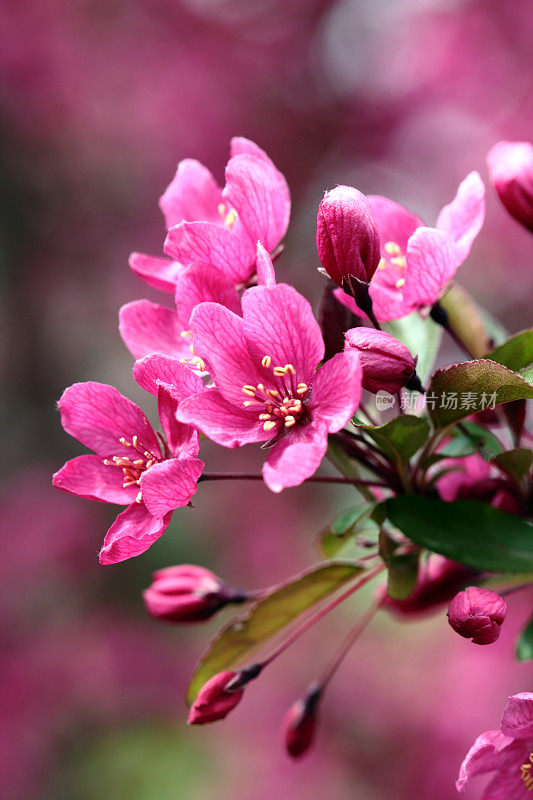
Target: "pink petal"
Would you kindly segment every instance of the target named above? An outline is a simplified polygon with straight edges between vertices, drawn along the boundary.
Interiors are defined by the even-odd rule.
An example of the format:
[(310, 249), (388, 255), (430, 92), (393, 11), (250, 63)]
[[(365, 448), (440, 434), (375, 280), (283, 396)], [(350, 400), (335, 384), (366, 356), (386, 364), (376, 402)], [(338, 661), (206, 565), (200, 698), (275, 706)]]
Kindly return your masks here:
[(140, 408), (110, 385), (94, 382), (76, 383), (66, 389), (58, 403), (63, 427), (69, 434), (101, 456), (108, 457), (126, 455), (131, 455), (131, 449), (120, 444), (119, 439), (123, 437), (131, 443), (134, 436), (138, 437), (141, 446), (159, 456), (160, 450), (157, 438), (148, 420)]
[(164, 247), (165, 253), (178, 261), (187, 265), (197, 261), (209, 264), (220, 271), (231, 281), (236, 284), (247, 281), (254, 272), (255, 256), (255, 247), (247, 236), (239, 235), (231, 231), (227, 227), (208, 222), (183, 222), (169, 230)]
[(273, 250), (283, 238), (287, 230), (290, 214), (290, 193), (284, 177), (271, 162), (253, 155), (244, 154), (232, 157), (226, 166), (226, 185), (222, 194), (236, 210), (240, 221), (254, 245), (259, 240), (269, 252)]
[(428, 228), (419, 228), (409, 240), (406, 257), (407, 263), (403, 293), (405, 300), (415, 308), (433, 305), (438, 299), (442, 289), (455, 274), (458, 266), (458, 258), (455, 246), (447, 233), (436, 229)]
[(276, 280), (274, 268), (271, 257), (259, 241), (257, 247), (256, 269), (257, 275), (257, 281), (259, 285), (272, 286), (276, 285)]
[(199, 451), (199, 436), (194, 427), (179, 422), (176, 416), (180, 397), (173, 386), (159, 385), (158, 390), (158, 411), (161, 424), (169, 449), (173, 456), (181, 458), (195, 458)]
[(244, 333), (250, 354), (256, 363), (260, 363), (264, 356), (269, 355), (272, 359), (272, 366), (282, 366), (292, 363), (296, 372), (295, 380), (308, 383), (324, 353), (324, 345), (319, 326), (315, 319), (309, 302), (292, 287), (286, 284), (279, 284), (275, 286), (260, 286), (251, 288), (244, 293), (242, 300), (244, 323)]
[(310, 407), (314, 423), (319, 420), (325, 423), (330, 433), (340, 430), (352, 417), (360, 402), (362, 385), (362, 369), (359, 355), (355, 352), (346, 351), (335, 355), (318, 370), (312, 382), (311, 400)]
[(204, 391), (205, 387), (201, 379), (189, 368), (173, 357), (161, 354), (151, 354), (135, 362), (133, 369), (133, 377), (140, 386), (151, 394), (157, 395), (160, 383), (171, 384), (178, 399)]
[(385, 197), (372, 195), (367, 198), (374, 214), (379, 229), (382, 255), (386, 259), (391, 256), (385, 251), (385, 246), (389, 241), (398, 245), (404, 254), (406, 250), (408, 239), (418, 227), (424, 226), (423, 220), (417, 215), (411, 212), (403, 206)]
[(157, 517), (161, 517), (177, 508), (187, 505), (197, 490), (197, 482), (203, 470), (204, 464), (200, 459), (182, 459), (174, 458), (154, 465), (141, 476), (141, 487), (143, 500), (150, 513)]
[(121, 308), (119, 314), (119, 330), (124, 343), (136, 359), (155, 353), (164, 354), (178, 359), (191, 357), (190, 346), (190, 338), (180, 336), (183, 328), (175, 311), (147, 300), (141, 300), (128, 303)]
[(525, 753), (520, 761), (517, 760), (513, 770), (509, 772), (500, 772), (496, 774), (484, 791), (481, 800), (527, 800), (528, 794), (525, 783), (522, 779), (521, 767), (523, 763), (528, 763), (528, 753)]
[[(373, 305), (373, 310), (379, 322), (383, 322), (398, 319), (411, 313), (416, 309), (409, 303), (405, 300), (401, 289), (390, 289), (389, 287), (381, 285), (376, 281), (376, 276), (380, 273), (375, 273), (374, 278), (370, 284), (369, 290)], [(353, 299), (339, 288), (333, 291), (335, 297), (355, 314), (361, 316), (363, 312), (358, 308)]]
[(230, 154), (231, 158), (240, 155), (252, 155), (264, 160), (272, 165), (273, 163), (264, 150), (251, 140), (244, 137), (232, 137), (230, 145)]
[(187, 319), (187, 328), (192, 313), (197, 305), (203, 302), (216, 302), (227, 307), (236, 314), (241, 314), (241, 303), (234, 284), (219, 270), (207, 264), (197, 262), (184, 269), (179, 278), (176, 286), (175, 299), (179, 317), (184, 323)]
[(139, 503), (134, 502), (124, 511), (120, 514), (107, 532), (99, 557), (100, 564), (106, 565), (120, 562), (143, 553), (164, 533), (171, 519), (171, 513), (166, 514), (163, 518), (156, 518), (150, 513), (143, 502)]
[(149, 285), (165, 292), (174, 293), (178, 275), (183, 268), (181, 264), (164, 257), (156, 257), (135, 252), (129, 256), (129, 265), (132, 271)]
[(317, 424), (312, 423), (306, 426), (297, 426), (284, 438), (272, 448), (262, 471), (265, 482), (272, 492), (279, 493), (285, 488), (299, 485), (312, 476), (319, 466), (327, 450), (327, 426), (322, 423)]
[(461, 765), (458, 779), (455, 784), (457, 789), (461, 794), (472, 777), (499, 769), (505, 762), (505, 758), (501, 761), (500, 754), (514, 741), (498, 730), (486, 732), (477, 737)]
[(533, 743), (533, 693), (529, 692), (524, 692), (510, 697), (503, 714), (501, 726), (502, 732), (508, 736), (521, 739), (527, 738), (531, 738)]
[(243, 332), (243, 319), (221, 305), (214, 303), (201, 303), (195, 310), (191, 318), (191, 327), (193, 332), (195, 353), (204, 359), (216, 386), (227, 400), (242, 408), (243, 400), (249, 399), (242, 393), (242, 387), (247, 384), (257, 385), (261, 377), (249, 354)]
[(193, 159), (184, 159), (178, 165), (176, 175), (160, 199), (159, 204), (165, 218), (167, 229), (184, 221), (204, 220), (221, 224), (221, 218), (218, 208), (222, 200), (222, 192), (208, 169), (199, 162)]
[(470, 251), (471, 247), (483, 224), (485, 215), (485, 189), (484, 184), (478, 172), (473, 170), (461, 183), (454, 199), (451, 203), (442, 208), (435, 227), (448, 233), (456, 246), (458, 254), (458, 265), (463, 263)]
[(126, 505), (134, 501), (138, 492), (138, 487), (132, 486), (123, 489), (124, 472), (120, 468), (104, 465), (101, 457), (96, 455), (83, 455), (68, 461), (53, 477), (53, 485), (62, 490), (87, 499)]
[(265, 432), (256, 412), (252, 412), (229, 403), (218, 390), (211, 389), (201, 394), (184, 400), (179, 404), (178, 413), (178, 420), (184, 423), (195, 425), (211, 440), (225, 447), (234, 448), (245, 444), (265, 441), (270, 438), (270, 434)]

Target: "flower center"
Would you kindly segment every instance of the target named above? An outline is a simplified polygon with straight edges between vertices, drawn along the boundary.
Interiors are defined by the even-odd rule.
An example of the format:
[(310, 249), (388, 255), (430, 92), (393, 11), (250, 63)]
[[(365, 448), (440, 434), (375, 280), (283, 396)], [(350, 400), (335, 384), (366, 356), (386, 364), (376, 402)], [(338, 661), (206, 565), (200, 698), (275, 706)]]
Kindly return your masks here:
[[(200, 372), (206, 372), (206, 366), (204, 360), (194, 354), (194, 346), (191, 340), (189, 347), (192, 357), (179, 359), (180, 363)], [(180, 336), (185, 339), (189, 337), (192, 341), (193, 333), (189, 330), (181, 331)]]
[[(123, 489), (135, 485), (140, 487), (141, 475), (156, 463), (161, 461), (161, 458), (145, 447), (139, 442), (139, 438), (135, 435), (130, 443), (122, 436), (118, 441), (124, 447), (131, 448), (132, 452), (132, 456), (113, 456), (112, 459), (103, 459), (104, 465), (113, 466), (122, 469), (123, 473)], [(140, 503), (142, 500), (142, 491), (139, 490), (135, 502)]]
[(381, 283), (396, 289), (402, 288), (405, 283), (406, 258), (400, 246), (395, 241), (389, 241), (384, 244), (383, 250), (385, 254), (380, 260), (378, 268), (382, 273), (382, 278)]
[(228, 230), (232, 231), (235, 221), (237, 217), (237, 213), (235, 209), (230, 208), (228, 212), (228, 206), (224, 203), (220, 203), (218, 206), (218, 211), (224, 225)]
[(267, 389), (263, 383), (259, 383), (255, 386), (247, 384), (242, 387), (242, 392), (248, 397), (242, 402), (245, 407), (256, 407), (258, 412), (259, 420), (263, 422), (263, 429), (268, 432), (278, 427), (278, 431), (292, 427), (304, 417), (306, 412), (304, 396), (308, 392), (309, 386), (303, 382), (297, 382), (295, 368), (291, 363), (283, 366), (273, 366), (271, 356), (265, 355), (262, 360), (262, 366), (266, 369), (271, 369), (273, 376), (271, 380), (272, 385)]
[(521, 780), (524, 782), (526, 791), (533, 791), (533, 777), (532, 773), (533, 769), (533, 750), (529, 755), (529, 761), (521, 766)]

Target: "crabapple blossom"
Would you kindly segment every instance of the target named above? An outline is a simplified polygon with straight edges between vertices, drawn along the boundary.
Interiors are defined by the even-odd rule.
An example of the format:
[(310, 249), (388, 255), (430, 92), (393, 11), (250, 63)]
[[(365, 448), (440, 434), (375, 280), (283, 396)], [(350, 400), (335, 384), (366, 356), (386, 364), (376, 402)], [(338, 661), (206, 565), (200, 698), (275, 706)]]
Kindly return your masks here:
[(482, 587), (471, 586), (455, 595), (450, 603), (448, 611), (448, 619), (452, 628), (463, 637), (472, 639), (473, 643), (482, 645), (491, 644), (499, 638), (501, 626), (505, 620), (507, 609), (507, 605), (504, 599), (497, 593)]
[(357, 327), (347, 331), (345, 335), (345, 350), (354, 350), (359, 353), (363, 373), (362, 384), (363, 388), (373, 393), (383, 390), (391, 393), (395, 393), (405, 386), (414, 375), (416, 363), (408, 348), (391, 335), (385, 332), (366, 327)]
[(517, 142), (501, 141), (494, 146), (488, 154), (487, 159), (491, 180), (502, 203), (509, 213), (519, 222), (533, 232), (533, 145), (529, 142)]

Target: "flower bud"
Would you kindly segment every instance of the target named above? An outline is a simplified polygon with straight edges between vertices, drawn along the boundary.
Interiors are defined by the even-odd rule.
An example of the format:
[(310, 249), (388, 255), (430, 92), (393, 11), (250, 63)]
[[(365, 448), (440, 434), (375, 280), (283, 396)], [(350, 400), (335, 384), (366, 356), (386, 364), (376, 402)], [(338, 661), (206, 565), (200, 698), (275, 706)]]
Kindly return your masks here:
[(358, 327), (347, 331), (345, 335), (345, 350), (354, 349), (359, 353), (363, 370), (362, 384), (365, 389), (373, 393), (383, 390), (393, 394), (408, 383), (414, 374), (416, 363), (408, 348), (388, 333), (370, 328), (364, 327)]
[(346, 279), (352, 278), (356, 281), (368, 285), (380, 261), (380, 240), (377, 225), (369, 203), (365, 196), (355, 188), (346, 186), (339, 186), (326, 193), (320, 204), (317, 217), (317, 249), (322, 266), (336, 284), (344, 289)]
[(217, 674), (203, 685), (190, 710), (187, 724), (204, 724), (224, 719), (227, 715), (240, 701), (244, 693), (244, 689), (248, 682), (256, 677), (261, 671), (261, 665), (252, 665), (251, 667), (238, 671), (224, 671)]
[(152, 585), (143, 592), (144, 602), (149, 613), (156, 618), (173, 622), (195, 622), (207, 620), (228, 603), (244, 602), (247, 598), (246, 594), (227, 585), (207, 569), (192, 565), (180, 565), (167, 568), (154, 572)]
[(283, 725), (284, 739), (287, 752), (294, 759), (298, 758), (305, 754), (313, 743), (317, 719), (317, 708), (321, 692), (320, 688), (313, 688), (305, 697), (298, 700), (291, 706), (285, 716)]
[(496, 144), (489, 152), (487, 159), (491, 180), (502, 203), (511, 215), (531, 231), (533, 231), (533, 145), (528, 142), (511, 142), (503, 141)]
[(505, 600), (498, 594), (490, 590), (471, 586), (457, 594), (451, 601), (448, 611), (448, 619), (451, 626), (457, 633), (466, 638), (471, 638), (473, 643), (484, 645), (493, 643), (499, 638), (501, 626), (505, 620), (507, 608)]

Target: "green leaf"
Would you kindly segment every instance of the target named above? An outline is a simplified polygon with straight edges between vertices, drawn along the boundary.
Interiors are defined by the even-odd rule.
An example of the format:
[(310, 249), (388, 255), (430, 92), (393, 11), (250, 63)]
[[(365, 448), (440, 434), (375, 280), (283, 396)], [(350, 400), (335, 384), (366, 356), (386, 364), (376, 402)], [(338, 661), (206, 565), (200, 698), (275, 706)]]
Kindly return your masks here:
[(396, 463), (406, 463), (424, 443), (428, 436), (430, 429), (428, 422), (423, 418), (410, 415), (401, 415), (380, 426), (358, 426), (378, 444), (385, 454)]
[(331, 526), (330, 526), (321, 533), (319, 538), (321, 553), (328, 559), (336, 557), (342, 549), (344, 556), (344, 550), (357, 534), (362, 532), (377, 533), (377, 526), (370, 518), (374, 505), (368, 504), (345, 512), (335, 519)]
[(503, 448), (498, 439), (486, 428), (475, 423), (467, 422), (463, 422), (451, 432), (452, 438), (448, 443), (440, 452), (440, 454), (447, 457), (460, 458), (468, 456), (479, 452), (485, 460), (490, 460), (495, 456), (502, 452)]
[(533, 329), (527, 329), (513, 336), (485, 357), (504, 366), (516, 372), (527, 367), (533, 363)]
[(291, 623), (302, 613), (337, 590), (344, 584), (364, 571), (362, 567), (347, 561), (337, 561), (320, 565), (291, 579), (286, 583), (273, 589), (253, 606), (244, 616), (231, 620), (221, 631), (202, 658), (193, 676), (187, 691), (187, 703), (192, 704), (202, 686), (218, 672), (229, 669), (241, 664), (274, 636)]
[(507, 474), (511, 474), (515, 476), (520, 480), (528, 475), (533, 465), (533, 451), (528, 448), (520, 447), (501, 453), (493, 458), (492, 462), (502, 469)]
[(516, 656), (519, 661), (524, 661), (533, 659), (533, 617), (532, 617), (526, 627), (522, 632), (518, 640), (516, 650)]
[(458, 284), (454, 283), (444, 297), (440, 299), (440, 304), (447, 313), (450, 325), (464, 343), (474, 358), (482, 358), (491, 347), (491, 340), (487, 332), (482, 313), (480, 308), (466, 290)]
[(417, 495), (397, 496), (385, 501), (388, 518), (410, 539), (420, 545), (473, 568), (497, 572), (527, 572), (533, 570), (533, 527), (518, 517), (506, 513), (489, 505), (474, 500), (460, 500), (448, 503), (437, 498)]
[(431, 381), (426, 398), (429, 413), (436, 427), (443, 427), (494, 405), (516, 400), (533, 398), (533, 387), (509, 369), (488, 359), (481, 359), (453, 365), (435, 372)]
[(533, 366), (531, 366), (520, 370), (519, 373), (522, 378), (531, 385), (533, 385)]
[(383, 325), (384, 329), (408, 347), (413, 356), (418, 356), (417, 372), (423, 385), (427, 382), (432, 372), (444, 330), (429, 317), (423, 319), (416, 311), (414, 313), (395, 321), (388, 322)]

